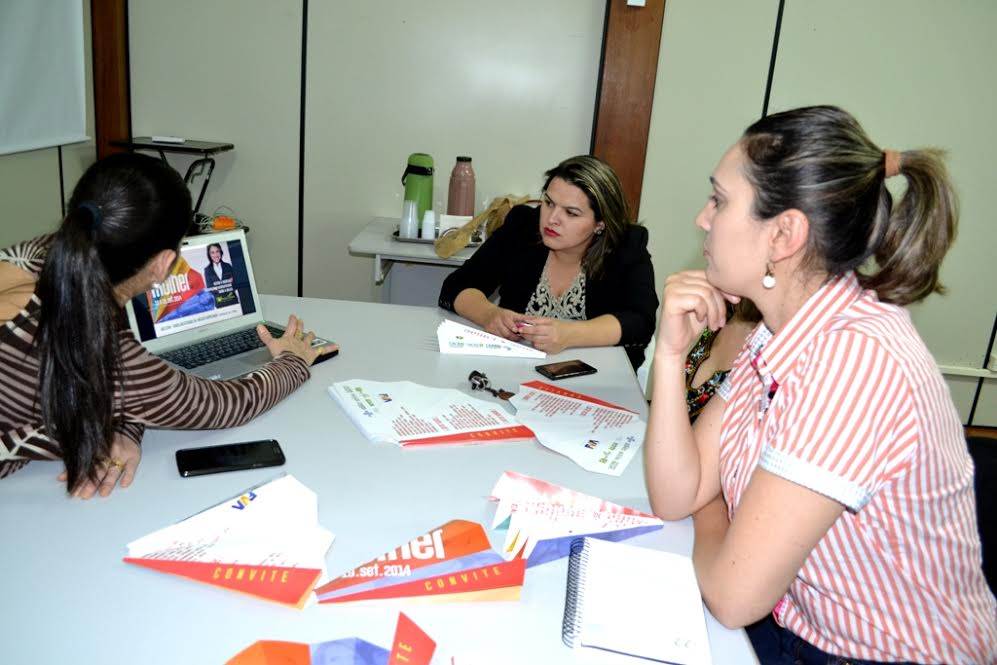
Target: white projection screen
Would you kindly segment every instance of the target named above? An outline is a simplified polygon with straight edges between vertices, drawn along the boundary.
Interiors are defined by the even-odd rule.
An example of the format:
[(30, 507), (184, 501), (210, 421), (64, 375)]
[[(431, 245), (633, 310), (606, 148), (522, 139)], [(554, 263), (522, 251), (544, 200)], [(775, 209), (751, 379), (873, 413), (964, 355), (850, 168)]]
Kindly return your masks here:
[(79, 142), (87, 140), (86, 130), (83, 2), (79, 0), (0, 0), (0, 155)]

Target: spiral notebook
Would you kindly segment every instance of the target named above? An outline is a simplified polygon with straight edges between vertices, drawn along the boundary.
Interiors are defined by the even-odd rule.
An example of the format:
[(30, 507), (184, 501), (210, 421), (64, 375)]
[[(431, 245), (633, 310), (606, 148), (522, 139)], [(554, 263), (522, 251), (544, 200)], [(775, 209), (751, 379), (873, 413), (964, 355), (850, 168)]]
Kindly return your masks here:
[(683, 665), (709, 665), (711, 661), (702, 600), (691, 559), (676, 554), (592, 538), (583, 538), (573, 543), (569, 560), (566, 598), (562, 632), (563, 643), (574, 648), (589, 647), (635, 656), (653, 661)]

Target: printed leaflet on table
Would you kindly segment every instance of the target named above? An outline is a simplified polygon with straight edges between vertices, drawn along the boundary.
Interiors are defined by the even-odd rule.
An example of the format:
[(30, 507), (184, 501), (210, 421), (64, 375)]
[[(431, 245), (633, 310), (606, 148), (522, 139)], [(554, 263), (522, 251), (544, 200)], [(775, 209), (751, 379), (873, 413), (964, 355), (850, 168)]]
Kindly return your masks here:
[(619, 541), (662, 528), (663, 522), (653, 515), (626, 507), (541, 480), (507, 470), (499, 479), (491, 493), (491, 500), (499, 502), (491, 528), (507, 528), (507, 535), (503, 549), (503, 556), (508, 559), (521, 558), (526, 560), (528, 567), (568, 556), (572, 542), (584, 536), (613, 541)]
[(248, 489), (239, 495), (173, 525), (152, 533), (128, 544), (126, 562), (299, 608), (303, 607), (313, 588), (324, 575), (325, 556), (334, 538), (333, 534), (319, 525), (316, 495), (292, 476), (287, 475)]
[(530, 429), (541, 444), (570, 458), (586, 470), (616, 476), (621, 475), (643, 442), (645, 425), (636, 412), (591, 396), (571, 391), (540, 381), (531, 381), (520, 385), (520, 391), (509, 400), (517, 410), (517, 420)]
[(396, 382), (379, 382), (356, 379), (339, 382), (329, 387), (328, 392), (340, 405), (351, 420), (369, 440), (376, 442), (390, 442), (404, 447), (424, 445), (484, 443), (498, 441), (528, 440), (533, 438), (533, 432), (519, 423), (498, 404), (471, 397), (455, 389), (433, 388), (406, 381)]
[(546, 353), (527, 345), (511, 341), (476, 328), (463, 325), (454, 321), (445, 319), (438, 327), (437, 332), (440, 353), (453, 354), (528, 358), (546, 358)]
[(436, 601), (473, 600), (515, 600), (519, 598), (525, 569), (524, 561), (507, 561), (492, 549), (483, 527), (477, 523), (461, 520), (453, 520), (361, 565), (317, 589), (316, 595), (320, 603), (336, 603), (403, 598)]

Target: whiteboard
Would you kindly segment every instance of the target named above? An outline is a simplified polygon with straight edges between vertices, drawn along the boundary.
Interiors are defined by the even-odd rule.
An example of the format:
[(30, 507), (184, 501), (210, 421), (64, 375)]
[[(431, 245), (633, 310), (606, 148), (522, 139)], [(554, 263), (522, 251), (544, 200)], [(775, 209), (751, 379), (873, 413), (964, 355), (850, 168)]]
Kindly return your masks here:
[(79, 0), (1, 0), (0, 5), (0, 133), (0, 155), (86, 141), (85, 79), (83, 3)]

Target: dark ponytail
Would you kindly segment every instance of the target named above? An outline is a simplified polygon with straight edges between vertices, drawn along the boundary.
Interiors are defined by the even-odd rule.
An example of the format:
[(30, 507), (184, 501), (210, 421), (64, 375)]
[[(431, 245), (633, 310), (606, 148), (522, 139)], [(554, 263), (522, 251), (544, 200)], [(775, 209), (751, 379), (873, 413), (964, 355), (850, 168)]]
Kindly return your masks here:
[(855, 270), (863, 286), (875, 290), (881, 300), (905, 306), (944, 289), (938, 280), (939, 267), (956, 234), (957, 200), (938, 150), (911, 150), (899, 154), (899, 173), (907, 177), (908, 189), (896, 207), (886, 184), (886, 153), (872, 142), (857, 121), (844, 110), (831, 106), (816, 106), (791, 110), (764, 117), (748, 128), (740, 141), (746, 157), (746, 176), (756, 192), (753, 213), (758, 219), (769, 219), (790, 208), (802, 211), (811, 221), (806, 260), (832, 276)]
[[(945, 289), (938, 279), (940, 264), (955, 238), (958, 215), (958, 201), (949, 179), (943, 160), (944, 152), (934, 149), (924, 149), (901, 152), (899, 173), (907, 179), (907, 190), (890, 213), (889, 206), (885, 206), (888, 219), (882, 232), (882, 237), (874, 253), (878, 269), (863, 276), (863, 286), (875, 290), (882, 300), (899, 304), (909, 304), (923, 299), (933, 292), (944, 293)], [(884, 188), (884, 199), (891, 201), (890, 193)]]
[(116, 423), (115, 403), (120, 377), (119, 336), (124, 325), (122, 310), (114, 288), (140, 271), (150, 259), (164, 249), (176, 250), (191, 221), (191, 197), (179, 175), (164, 163), (143, 155), (119, 154), (97, 162), (84, 173), (71, 196), (66, 217), (54, 237), (36, 289), (42, 303), (36, 340), (39, 354), (39, 403), (48, 436), (59, 443), (64, 457), (70, 492), (86, 479), (97, 481), (99, 465), (107, 459)]

